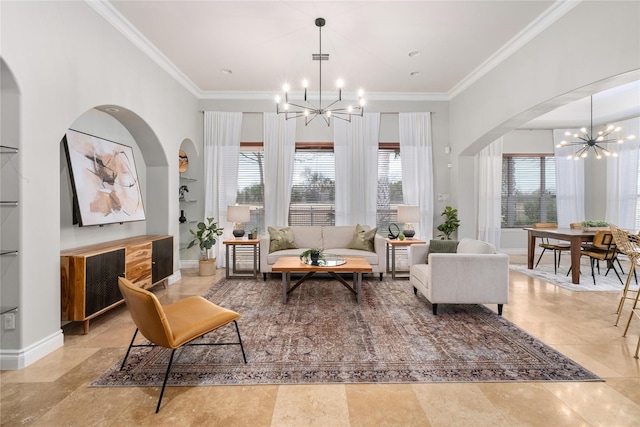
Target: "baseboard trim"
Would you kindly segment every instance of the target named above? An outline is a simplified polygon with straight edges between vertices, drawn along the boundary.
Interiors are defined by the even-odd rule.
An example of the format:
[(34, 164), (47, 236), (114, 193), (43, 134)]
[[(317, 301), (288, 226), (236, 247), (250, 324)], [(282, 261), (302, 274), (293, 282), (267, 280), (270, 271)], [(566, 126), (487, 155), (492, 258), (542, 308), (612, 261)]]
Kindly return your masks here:
[(17, 350), (9, 349), (0, 349), (0, 369), (5, 370), (18, 370), (28, 366), (59, 348), (63, 347), (64, 343), (64, 336), (62, 330), (59, 330), (54, 333), (31, 345), (26, 348)]

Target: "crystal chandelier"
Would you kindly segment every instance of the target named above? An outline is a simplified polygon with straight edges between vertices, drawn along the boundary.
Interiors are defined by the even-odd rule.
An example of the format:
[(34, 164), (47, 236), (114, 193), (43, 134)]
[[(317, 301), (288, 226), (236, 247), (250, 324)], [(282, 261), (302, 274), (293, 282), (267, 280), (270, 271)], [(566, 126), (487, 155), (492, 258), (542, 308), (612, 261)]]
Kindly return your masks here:
[(312, 60), (317, 60), (319, 64), (319, 82), (318, 103), (317, 105), (307, 99), (307, 90), (308, 82), (305, 78), (302, 83), (304, 90), (304, 97), (303, 101), (291, 101), (289, 98), (289, 87), (286, 83), (283, 88), (284, 94), (284, 101), (282, 105), (280, 96), (276, 96), (276, 113), (285, 115), (286, 120), (302, 117), (305, 117), (305, 126), (318, 116), (322, 116), (328, 127), (330, 124), (330, 118), (333, 117), (350, 122), (353, 115), (363, 116), (365, 101), (363, 97), (363, 91), (359, 89), (357, 102), (355, 106), (351, 104), (346, 105), (340, 104), (342, 101), (342, 89), (343, 83), (340, 79), (337, 83), (338, 93), (337, 99), (323, 107), (322, 80), (322, 62), (329, 59), (329, 54), (322, 54), (322, 28), (326, 22), (324, 18), (316, 18), (315, 23), (319, 30), (319, 54), (312, 54)]
[(612, 125), (605, 125), (605, 129), (601, 130), (596, 134), (593, 129), (593, 100), (590, 96), (591, 108), (591, 120), (590, 129), (585, 128), (581, 128), (579, 133), (566, 132), (565, 135), (578, 140), (572, 141), (562, 140), (557, 146), (558, 148), (568, 146), (576, 146), (576, 151), (568, 156), (569, 159), (578, 159), (587, 157), (591, 149), (597, 159), (601, 159), (602, 155), (615, 157), (619, 154), (606, 149), (603, 145), (613, 143), (622, 144), (625, 139), (630, 140), (634, 139), (635, 135), (623, 136), (619, 136), (622, 127), (615, 127)]

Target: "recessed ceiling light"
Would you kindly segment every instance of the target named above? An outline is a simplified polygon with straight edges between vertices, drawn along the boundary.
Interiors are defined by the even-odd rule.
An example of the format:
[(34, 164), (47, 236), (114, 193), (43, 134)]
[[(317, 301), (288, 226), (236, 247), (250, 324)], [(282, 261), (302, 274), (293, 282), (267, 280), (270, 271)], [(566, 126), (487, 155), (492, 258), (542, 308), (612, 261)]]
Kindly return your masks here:
[(220, 71), (224, 74), (231, 75), (233, 73), (232, 70), (228, 69), (223, 69)]
[(421, 72), (419, 71), (412, 71), (414, 72), (410, 72), (410, 76), (417, 76), (421, 74)]
[(408, 54), (409, 57), (414, 57), (420, 55), (422, 52), (418, 50), (412, 50), (414, 51), (410, 51)]

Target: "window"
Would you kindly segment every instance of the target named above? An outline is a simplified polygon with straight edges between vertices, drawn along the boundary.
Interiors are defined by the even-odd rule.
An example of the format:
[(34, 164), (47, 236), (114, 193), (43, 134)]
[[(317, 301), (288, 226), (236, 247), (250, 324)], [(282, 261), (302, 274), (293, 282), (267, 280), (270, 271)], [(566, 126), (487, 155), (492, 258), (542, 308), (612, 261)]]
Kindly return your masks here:
[(289, 225), (295, 225), (320, 226), (335, 225), (335, 165), (332, 145), (309, 145), (301, 144), (296, 146), (296, 151), (294, 157), (293, 178), (289, 211)]
[(381, 144), (378, 153), (378, 179), (377, 202), (377, 213), (376, 224), (378, 228), (378, 233), (386, 237), (388, 232), (388, 228), (391, 223), (397, 223), (397, 208), (398, 204), (403, 204), (402, 179), (402, 171), (401, 166), (399, 144)]
[(502, 228), (517, 228), (527, 226), (540, 222), (557, 222), (555, 170), (555, 158), (551, 155), (514, 155), (504, 154), (503, 158), (502, 179)]
[(241, 143), (238, 165), (238, 178), (236, 204), (249, 205), (251, 214), (249, 222), (244, 224), (245, 230), (250, 231), (254, 229), (265, 230), (264, 217), (264, 151), (261, 143)]

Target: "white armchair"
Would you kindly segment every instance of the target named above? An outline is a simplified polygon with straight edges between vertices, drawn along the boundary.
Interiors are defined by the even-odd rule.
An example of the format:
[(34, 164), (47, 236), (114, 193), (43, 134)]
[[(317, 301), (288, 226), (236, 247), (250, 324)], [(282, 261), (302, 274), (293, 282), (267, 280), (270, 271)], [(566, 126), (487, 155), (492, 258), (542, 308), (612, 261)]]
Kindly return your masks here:
[(498, 304), (498, 314), (502, 314), (503, 304), (508, 303), (509, 286), (508, 258), (507, 254), (497, 253), (494, 245), (477, 240), (464, 238), (459, 242), (456, 253), (429, 253), (429, 244), (417, 244), (409, 246), (410, 282), (413, 286), (415, 295), (419, 291), (432, 305), (433, 315), (437, 314), (438, 303), (459, 304)]

